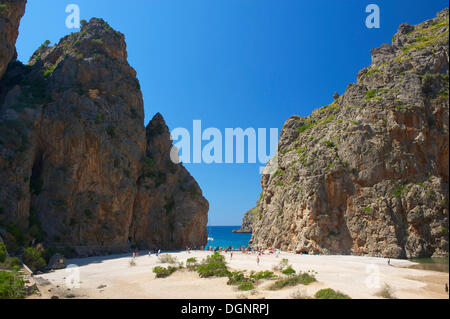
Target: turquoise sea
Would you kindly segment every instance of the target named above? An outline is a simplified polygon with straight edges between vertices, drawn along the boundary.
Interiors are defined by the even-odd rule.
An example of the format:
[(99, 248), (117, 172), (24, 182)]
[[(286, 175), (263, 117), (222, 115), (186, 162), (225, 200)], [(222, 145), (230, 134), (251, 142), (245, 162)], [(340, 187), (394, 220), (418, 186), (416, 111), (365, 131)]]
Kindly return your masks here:
[(233, 233), (232, 230), (241, 228), (238, 226), (207, 226), (208, 237), (213, 238), (213, 241), (208, 241), (207, 246), (204, 248), (207, 249), (212, 246), (213, 247), (225, 247), (232, 246), (236, 248), (243, 246), (248, 246), (248, 243), (251, 237), (251, 233)]

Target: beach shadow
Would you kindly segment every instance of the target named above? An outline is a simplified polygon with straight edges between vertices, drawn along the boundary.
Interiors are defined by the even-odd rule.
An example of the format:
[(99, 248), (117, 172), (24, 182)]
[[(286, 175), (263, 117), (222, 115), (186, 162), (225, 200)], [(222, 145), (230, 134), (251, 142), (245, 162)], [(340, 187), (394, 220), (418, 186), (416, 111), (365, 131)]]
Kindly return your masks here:
[[(79, 258), (67, 259), (67, 265), (73, 264), (79, 266), (84, 266), (92, 264), (100, 264), (106, 261), (125, 258), (132, 258), (132, 252), (130, 253), (115, 254), (99, 256), (94, 256)], [(160, 255), (168, 253), (168, 254), (186, 252), (185, 250), (177, 250), (175, 251), (160, 251)], [(138, 252), (139, 253), (137, 257), (148, 256), (148, 251), (143, 250)], [(151, 258), (156, 258), (156, 254), (152, 252)], [(190, 252), (196, 252), (195, 250)]]

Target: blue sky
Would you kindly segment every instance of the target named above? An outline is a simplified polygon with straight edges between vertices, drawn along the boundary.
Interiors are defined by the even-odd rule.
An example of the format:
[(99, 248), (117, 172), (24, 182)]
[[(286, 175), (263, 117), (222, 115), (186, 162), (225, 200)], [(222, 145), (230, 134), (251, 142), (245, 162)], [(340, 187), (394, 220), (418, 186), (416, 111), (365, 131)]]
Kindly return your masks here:
[[(71, 3), (79, 5), (82, 19), (103, 18), (115, 29), (125, 34), (130, 64), (136, 69), (143, 93), (145, 105), (146, 125), (157, 111), (164, 116), (170, 128), (185, 127), (192, 131), (192, 120), (201, 120), (203, 128), (216, 127), (223, 132), (226, 127), (280, 128), (291, 115), (307, 116), (314, 109), (331, 103), (333, 92), (343, 93), (348, 83), (355, 82), (357, 72), (370, 64), (370, 49), (390, 42), (401, 22), (416, 24), (433, 17), (439, 11), (448, 6), (448, 1), (438, 0), (387, 1), (339, 0), (306, 1), (292, 0), (127, 0), (28, 0), (27, 11), (21, 23), (17, 48), (20, 61), (26, 62), (35, 50), (47, 39), (54, 43), (67, 34), (78, 30), (65, 28), (66, 6)], [(209, 225), (239, 225), (244, 212), (253, 207), (261, 191), (259, 169), (260, 164), (185, 164), (197, 180), (210, 204)], [(381, 26), (378, 30), (365, 28), (365, 6), (375, 2), (381, 9)]]

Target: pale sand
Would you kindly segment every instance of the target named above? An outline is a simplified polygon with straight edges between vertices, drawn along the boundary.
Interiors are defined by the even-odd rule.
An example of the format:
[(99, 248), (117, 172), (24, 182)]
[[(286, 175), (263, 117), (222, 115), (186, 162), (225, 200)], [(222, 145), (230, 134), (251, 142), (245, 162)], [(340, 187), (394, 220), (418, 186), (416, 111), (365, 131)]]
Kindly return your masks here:
[[(368, 288), (367, 281), (378, 269), (381, 287), (386, 283), (392, 287), (397, 298), (449, 298), (443, 289), (449, 278), (447, 273), (423, 270), (402, 268), (414, 264), (406, 260), (391, 259), (391, 266), (387, 265), (387, 259), (381, 258), (350, 256), (329, 256), (299, 255), (282, 252), (278, 258), (273, 255), (260, 255), (260, 265), (256, 264), (256, 255), (249, 255), (234, 251), (232, 261), (229, 253), (225, 254), (228, 267), (233, 270), (247, 270), (247, 274), (251, 271), (271, 270), (282, 258), (286, 258), (296, 271), (315, 270), (317, 281), (307, 286), (300, 285), (276, 291), (267, 290), (272, 281), (268, 280), (261, 281), (255, 290), (250, 292), (237, 291), (236, 287), (227, 285), (227, 278), (200, 278), (196, 272), (191, 272), (185, 269), (176, 272), (167, 278), (155, 278), (152, 268), (157, 265), (168, 266), (160, 263), (156, 256), (141, 255), (136, 258), (136, 266), (131, 267), (129, 263), (132, 258), (128, 255), (97, 257), (68, 260), (69, 264), (79, 265), (80, 284), (78, 288), (67, 289), (66, 278), (72, 274), (64, 269), (34, 277), (39, 282), (38, 287), (42, 294), (42, 298), (49, 298), (53, 296), (65, 297), (72, 293), (77, 298), (129, 298), (196, 299), (200, 298), (215, 299), (252, 298), (290, 298), (293, 293), (299, 291), (308, 296), (313, 296), (316, 291), (323, 288), (334, 288), (354, 298), (374, 298), (379, 288)], [(189, 254), (183, 251), (169, 253), (185, 263), (187, 258), (194, 257), (199, 261), (212, 253), (204, 251), (193, 251)], [(48, 280), (47, 285), (42, 279)], [(99, 288), (102, 284), (107, 287)]]

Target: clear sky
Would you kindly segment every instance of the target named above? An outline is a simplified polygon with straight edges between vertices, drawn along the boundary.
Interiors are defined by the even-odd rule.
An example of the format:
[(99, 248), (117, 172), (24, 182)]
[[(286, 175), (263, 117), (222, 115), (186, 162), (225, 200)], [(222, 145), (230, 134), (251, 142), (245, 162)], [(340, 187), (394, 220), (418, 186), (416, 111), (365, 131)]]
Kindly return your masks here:
[[(82, 19), (103, 18), (115, 29), (125, 34), (130, 65), (136, 69), (143, 93), (145, 105), (146, 125), (157, 111), (164, 116), (170, 129), (182, 127), (192, 130), (192, 120), (201, 120), (203, 128), (215, 127), (224, 132), (224, 128), (280, 128), (291, 115), (307, 116), (314, 109), (331, 103), (333, 92), (343, 93), (348, 83), (355, 82), (357, 72), (370, 64), (370, 49), (389, 42), (402, 22), (416, 24), (433, 17), (439, 11), (448, 6), (447, 0), (386, 0), (321, 0), (311, 1), (289, 0), (100, 0), (28, 0), (27, 11), (21, 23), (17, 48), (20, 60), (25, 63), (36, 49), (47, 39), (54, 43), (67, 34), (79, 30), (65, 28), (66, 6), (73, 3), (79, 5)], [(197, 180), (210, 204), (209, 225), (239, 225), (244, 212), (253, 207), (261, 192), (259, 164), (185, 164)], [(366, 29), (366, 6), (373, 3), (380, 7), (381, 24), (379, 29)]]

